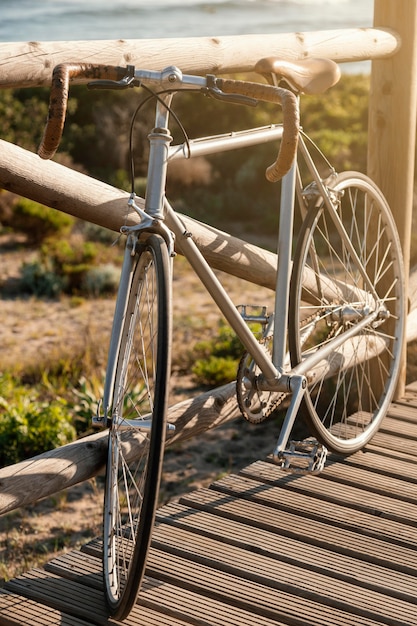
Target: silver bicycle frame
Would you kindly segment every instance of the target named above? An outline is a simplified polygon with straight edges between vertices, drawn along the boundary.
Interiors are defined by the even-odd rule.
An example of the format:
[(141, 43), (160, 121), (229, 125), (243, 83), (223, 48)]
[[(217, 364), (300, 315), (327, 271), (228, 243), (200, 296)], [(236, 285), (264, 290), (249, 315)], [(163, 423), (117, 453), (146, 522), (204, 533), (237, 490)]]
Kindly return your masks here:
[[(262, 371), (269, 384), (273, 385), (272, 391), (282, 387), (282, 383), (277, 386), (277, 382), (285, 373), (287, 358), (286, 340), (287, 330), (289, 284), (292, 264), (291, 256), (295, 195), (298, 184), (296, 162), (282, 181), (281, 192), (281, 204), (277, 251), (279, 261), (277, 270), (276, 295), (274, 317), (279, 324), (275, 323), (274, 341), (272, 361), (274, 369), (270, 367), (271, 359), (263, 351), (250, 331), (246, 338), (247, 327), (236, 308), (192, 239), (192, 235), (183, 224), (168, 201), (165, 198), (165, 221), (180, 243), (182, 251), (226, 318)], [(282, 136), (282, 126), (272, 126), (236, 133), (232, 133), (213, 138), (203, 138), (190, 142), (189, 151), (186, 144), (169, 147), (169, 158), (188, 158), (249, 146), (268, 141), (274, 141)], [(302, 139), (300, 139), (300, 147), (312, 176), (319, 188), (319, 192), (326, 202), (328, 211), (338, 226), (341, 236), (350, 250), (352, 257), (356, 254), (328, 196), (328, 192), (322, 182)], [(312, 355), (292, 370), (293, 374), (304, 375), (320, 361), (328, 356), (337, 346), (334, 339), (331, 348), (322, 347), (319, 355)], [(377, 317), (376, 311), (363, 318), (363, 327)], [(364, 271), (365, 283), (373, 294), (375, 288)], [(352, 336), (359, 333), (362, 326), (362, 321), (352, 332)], [(348, 337), (345, 332), (339, 343), (345, 342)]]
[[(162, 227), (163, 220), (181, 246), (182, 252), (232, 328), (261, 370), (262, 375), (259, 379), (259, 388), (267, 390), (293, 393), (275, 451), (276, 455), (285, 449), (307, 382), (306, 375), (346, 341), (358, 333), (378, 316), (377, 307), (359, 323), (308, 357), (292, 369), (288, 371), (287, 337), (288, 302), (292, 259), (293, 222), (294, 216), (295, 192), (300, 199), (302, 193), (296, 162), (282, 180), (279, 229), (277, 251), (279, 261), (277, 271), (272, 359), (256, 339), (195, 243), (192, 236), (165, 197), (165, 189), (167, 165), (170, 160), (191, 158), (279, 140), (282, 136), (282, 126), (276, 125), (193, 140), (171, 147), (172, 138), (168, 129), (169, 110), (167, 106), (172, 95), (162, 97), (156, 108), (155, 129), (149, 134), (150, 152), (148, 171), (148, 182), (145, 200), (145, 212), (150, 217), (134, 227), (126, 228), (125, 232), (137, 232), (149, 230), (149, 224), (156, 223)], [(300, 150), (318, 190), (352, 256), (356, 259), (356, 253), (338, 217), (327, 190), (319, 175), (301, 136)], [(121, 282), (127, 288), (131, 267), (126, 260)], [(364, 283), (377, 298), (371, 282), (363, 269)]]

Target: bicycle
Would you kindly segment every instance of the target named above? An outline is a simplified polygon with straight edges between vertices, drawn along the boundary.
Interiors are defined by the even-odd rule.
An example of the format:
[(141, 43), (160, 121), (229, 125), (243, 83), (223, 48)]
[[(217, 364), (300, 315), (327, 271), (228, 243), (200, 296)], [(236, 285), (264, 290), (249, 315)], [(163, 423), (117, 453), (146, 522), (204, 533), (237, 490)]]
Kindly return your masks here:
[[(346, 455), (362, 448), (377, 431), (394, 393), (400, 366), (405, 318), (401, 248), (391, 212), (382, 194), (370, 179), (356, 172), (337, 173), (299, 126), (298, 102), (300, 93), (321, 93), (338, 81), (340, 74), (337, 64), (325, 59), (289, 63), (273, 58), (260, 60), (255, 69), (271, 84), (255, 83), (205, 76), (183, 75), (176, 66), (157, 71), (94, 65), (61, 65), (54, 69), (49, 116), (39, 153), (42, 158), (51, 158), (59, 144), (65, 118), (69, 79), (82, 76), (94, 88), (126, 88), (143, 86), (155, 101), (155, 125), (149, 136), (150, 148), (147, 189), (144, 204), (132, 189), (127, 210), (139, 216), (136, 224), (120, 226), (127, 239), (112, 329), (103, 401), (93, 421), (109, 428), (109, 439), (104, 508), (103, 566), (106, 596), (111, 614), (122, 620), (132, 608), (143, 578), (155, 513), (166, 435), (174, 427), (167, 423), (168, 384), (170, 373), (171, 319), (171, 265), (176, 242), (245, 348), (237, 373), (236, 392), (241, 412), (249, 422), (260, 423), (285, 403), (286, 415), (272, 456), (286, 470), (315, 473), (323, 469), (328, 449)], [(165, 196), (168, 161), (280, 140), (277, 161), (266, 170), (269, 181), (282, 179), (275, 308), (272, 314), (245, 306), (235, 306)], [(281, 104), (284, 123), (191, 140), (172, 147), (169, 121), (174, 93), (191, 90), (234, 103), (253, 105), (259, 100)], [(289, 442), (296, 417), (302, 412), (313, 437), (301, 442)], [(292, 255), (294, 215), (298, 205), (303, 220)], [(253, 322), (263, 329), (259, 338), (251, 331)], [(309, 184), (302, 183), (307, 173)]]

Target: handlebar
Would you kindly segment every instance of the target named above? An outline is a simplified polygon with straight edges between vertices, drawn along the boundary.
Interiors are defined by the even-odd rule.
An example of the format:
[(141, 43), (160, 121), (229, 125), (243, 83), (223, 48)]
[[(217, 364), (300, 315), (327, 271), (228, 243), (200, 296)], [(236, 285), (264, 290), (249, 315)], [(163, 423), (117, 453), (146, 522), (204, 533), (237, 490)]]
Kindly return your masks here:
[(117, 81), (121, 80), (126, 76), (127, 72), (126, 67), (117, 67), (104, 65), (82, 64), (62, 64), (55, 66), (53, 71), (50, 95), (49, 108), (47, 120), (42, 139), (38, 151), (38, 155), (43, 159), (49, 159), (53, 157), (58, 147), (61, 140), (66, 114), (70, 79), (81, 77), (93, 80), (104, 78)]
[(255, 98), (262, 101), (276, 103), (281, 105), (283, 113), (283, 133), (277, 157), (274, 163), (267, 168), (266, 173), (267, 179), (271, 182), (276, 182), (282, 178), (290, 169), (295, 157), (298, 143), (299, 125), (299, 112), (298, 101), (295, 95), (290, 91), (286, 89), (258, 83), (219, 78), (216, 82), (218, 87), (225, 93), (236, 93)]
[(101, 88), (111, 87), (121, 89), (138, 86), (142, 84), (155, 85), (166, 90), (178, 91), (182, 89), (195, 89), (214, 97), (244, 104), (256, 104), (258, 100), (280, 104), (283, 111), (283, 134), (276, 161), (266, 169), (266, 176), (269, 181), (276, 182), (285, 175), (293, 163), (297, 147), (299, 127), (299, 114), (297, 97), (291, 92), (283, 88), (257, 83), (238, 80), (217, 78), (210, 76), (205, 77), (183, 75), (178, 68), (170, 67), (161, 71), (137, 70), (132, 66), (123, 67), (92, 64), (60, 64), (54, 68), (51, 87), (48, 118), (38, 152), (39, 156), (44, 159), (50, 159), (55, 154), (61, 139), (65, 120), (70, 79), (81, 78), (93, 81), (90, 87)]

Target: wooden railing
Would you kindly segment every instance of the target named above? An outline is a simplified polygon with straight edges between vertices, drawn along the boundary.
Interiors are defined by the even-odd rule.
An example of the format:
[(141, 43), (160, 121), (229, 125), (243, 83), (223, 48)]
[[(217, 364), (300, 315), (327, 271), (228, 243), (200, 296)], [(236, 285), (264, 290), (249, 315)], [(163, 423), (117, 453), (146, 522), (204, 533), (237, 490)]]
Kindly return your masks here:
[[(85, 60), (120, 65), (128, 63), (158, 69), (174, 63), (187, 72), (207, 73), (249, 72), (260, 57), (274, 55), (294, 59), (317, 56), (328, 57), (342, 63), (374, 59), (369, 114), (370, 122), (368, 170), (387, 197), (394, 210), (408, 268), (413, 187), (417, 82), (417, 6), (414, 0), (375, 0), (374, 28), (274, 35), (251, 35), (236, 37), (119, 41), (44, 42), (40, 43), (0, 44), (0, 87), (19, 87), (49, 84), (53, 66), (60, 62)], [(41, 162), (38, 156), (0, 140), (0, 186), (16, 193), (78, 217), (118, 231), (126, 206), (126, 193), (52, 162)], [(16, 465), (0, 470), (0, 513), (4, 513), (92, 477), (102, 468), (106, 457), (106, 435), (105, 431)], [(232, 384), (176, 406), (170, 410), (169, 420), (177, 425), (175, 439), (189, 437), (237, 416)], [(231, 245), (244, 246), (245, 252), (240, 261), (231, 263), (228, 249), (228, 272), (247, 278), (249, 266), (255, 283), (267, 286), (274, 274), (274, 256), (253, 246), (230, 240)], [(209, 254), (218, 235), (214, 230), (193, 224), (193, 230), (213, 267), (221, 267), (221, 254)], [(408, 340), (417, 336), (417, 325), (409, 325)], [(404, 378), (399, 393), (403, 391)]]
[(401, 44), (399, 36), (389, 28), (365, 28), (270, 35), (251, 35), (151, 40), (85, 41), (56, 42), (0, 43), (0, 87), (23, 87), (49, 85), (53, 66), (63, 62), (83, 62), (121, 65), (132, 64), (140, 67), (158, 70), (170, 65), (177, 65), (185, 73), (221, 73), (250, 72), (260, 58), (275, 55), (289, 60), (311, 57), (327, 57), (339, 62), (353, 62), (374, 59), (386, 59), (398, 52)]

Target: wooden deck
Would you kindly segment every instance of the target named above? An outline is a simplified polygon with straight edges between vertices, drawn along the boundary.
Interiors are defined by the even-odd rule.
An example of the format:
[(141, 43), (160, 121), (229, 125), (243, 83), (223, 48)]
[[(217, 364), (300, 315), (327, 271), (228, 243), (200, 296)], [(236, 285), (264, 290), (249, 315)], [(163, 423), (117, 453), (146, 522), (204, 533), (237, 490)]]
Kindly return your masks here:
[[(321, 476), (295, 476), (284, 473), (267, 460), (255, 462), (236, 475), (230, 475), (217, 481), (209, 488), (190, 493), (159, 510), (145, 582), (138, 604), (125, 623), (130, 626), (277, 626), (284, 625), (307, 626), (417, 626), (417, 383), (409, 386), (403, 400), (392, 405), (380, 431), (366, 450), (343, 460), (333, 455)], [(95, 540), (79, 551), (74, 551), (53, 560), (42, 569), (34, 569), (9, 582), (0, 593), (0, 626), (81, 626), (117, 624), (107, 618), (101, 579), (100, 540)]]

